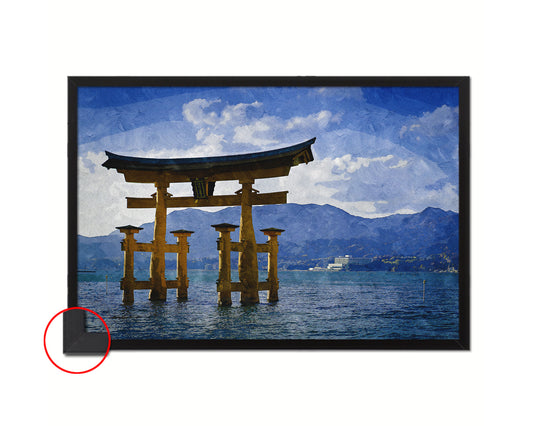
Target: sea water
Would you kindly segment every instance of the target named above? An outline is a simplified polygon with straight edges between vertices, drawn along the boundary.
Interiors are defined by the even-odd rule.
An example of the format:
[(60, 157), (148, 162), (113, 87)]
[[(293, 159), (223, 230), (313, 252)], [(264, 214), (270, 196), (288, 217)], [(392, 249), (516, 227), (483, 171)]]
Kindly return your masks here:
[[(216, 283), (218, 271), (189, 270), (188, 301), (176, 301), (176, 289), (169, 289), (166, 301), (149, 301), (149, 290), (135, 290), (135, 304), (128, 306), (123, 304), (119, 281), (121, 273), (78, 273), (78, 305), (95, 311), (105, 320), (113, 340), (132, 339), (335, 339), (459, 339), (459, 294), (458, 275), (453, 273), (363, 272), (323, 271), (279, 271), (279, 302), (267, 303), (265, 290), (260, 292), (260, 303), (252, 306), (241, 306), (239, 299), (240, 293), (232, 293), (232, 307), (217, 307)], [(106, 332), (103, 324), (93, 315), (87, 315), (88, 332)], [(140, 272), (135, 272), (138, 280), (149, 279)], [(260, 271), (260, 280), (266, 280), (266, 271)], [(167, 279), (176, 279), (169, 275), (167, 270)], [(232, 281), (238, 281), (237, 276), (233, 276)]]

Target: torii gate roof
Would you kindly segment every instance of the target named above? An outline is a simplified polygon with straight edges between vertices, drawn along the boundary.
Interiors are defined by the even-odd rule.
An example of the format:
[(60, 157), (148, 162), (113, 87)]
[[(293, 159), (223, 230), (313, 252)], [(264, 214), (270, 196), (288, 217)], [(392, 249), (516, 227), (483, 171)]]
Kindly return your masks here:
[(313, 138), (305, 142), (283, 148), (267, 151), (236, 155), (209, 157), (164, 159), (135, 157), (118, 155), (107, 151), (108, 160), (101, 165), (107, 168), (113, 168), (124, 175), (127, 182), (153, 183), (163, 179), (169, 182), (188, 182), (192, 179), (203, 178), (213, 181), (254, 179), (284, 176), (288, 175), (291, 167), (303, 163), (307, 163), (314, 160), (311, 147), (317, 138)]

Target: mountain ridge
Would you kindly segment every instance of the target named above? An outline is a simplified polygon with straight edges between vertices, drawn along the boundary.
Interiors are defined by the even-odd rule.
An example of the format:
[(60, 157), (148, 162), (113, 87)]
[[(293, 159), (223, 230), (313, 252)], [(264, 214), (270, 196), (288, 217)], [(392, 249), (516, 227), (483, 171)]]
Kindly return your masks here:
[[(333, 205), (303, 204), (253, 206), (253, 218), (257, 243), (266, 242), (267, 238), (259, 229), (273, 227), (286, 230), (279, 238), (279, 267), (299, 265), (303, 268), (327, 263), (332, 257), (348, 255), (371, 258), (412, 256), (422, 259), (432, 256), (443, 256), (457, 264), (459, 248), (459, 216), (456, 212), (429, 207), (416, 214), (399, 214), (373, 219), (355, 216)], [(173, 211), (167, 215), (167, 230), (184, 229), (195, 231), (189, 239), (190, 248), (189, 259), (193, 267), (215, 267), (218, 261), (216, 246), (217, 233), (210, 225), (224, 222), (240, 225), (240, 207), (229, 207), (213, 212), (191, 208)], [(90, 237), (78, 236), (78, 269), (122, 268), (123, 259), (119, 244), (123, 237), (117, 230), (105, 236)], [(153, 222), (141, 224), (142, 229), (135, 237), (138, 242), (150, 242), (153, 238)], [(144, 267), (149, 261), (149, 253), (137, 253), (135, 266)], [(167, 243), (176, 244), (176, 238), (167, 231)], [(230, 234), (233, 242), (238, 240), (238, 229)], [(175, 263), (175, 255), (167, 254), (167, 262)], [(260, 266), (266, 262), (266, 256), (260, 256)]]

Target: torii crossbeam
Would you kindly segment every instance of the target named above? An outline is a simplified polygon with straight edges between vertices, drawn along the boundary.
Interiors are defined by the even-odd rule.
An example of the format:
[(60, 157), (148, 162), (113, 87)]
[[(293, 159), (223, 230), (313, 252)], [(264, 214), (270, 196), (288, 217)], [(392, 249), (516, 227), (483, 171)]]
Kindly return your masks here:
[[(127, 208), (155, 208), (154, 238), (151, 248), (150, 275), (150, 300), (166, 300), (165, 261), (166, 209), (186, 207), (241, 206), (240, 231), (239, 241), (241, 245), (239, 252), (239, 276), (241, 292), (241, 303), (250, 304), (259, 302), (257, 251), (252, 216), (252, 206), (264, 204), (283, 204), (287, 202), (287, 191), (259, 194), (252, 186), (256, 179), (270, 178), (287, 176), (292, 166), (313, 161), (311, 146), (315, 141), (315, 137), (305, 142), (280, 149), (247, 154), (212, 157), (164, 159), (132, 157), (119, 155), (105, 151), (109, 159), (102, 165), (109, 169), (113, 168), (123, 175), (127, 182), (146, 183), (154, 183), (157, 192), (148, 198), (137, 198), (127, 197)], [(214, 195), (215, 181), (238, 180), (242, 187), (235, 195)], [(167, 191), (170, 183), (191, 182), (193, 190), (193, 197), (172, 197)]]

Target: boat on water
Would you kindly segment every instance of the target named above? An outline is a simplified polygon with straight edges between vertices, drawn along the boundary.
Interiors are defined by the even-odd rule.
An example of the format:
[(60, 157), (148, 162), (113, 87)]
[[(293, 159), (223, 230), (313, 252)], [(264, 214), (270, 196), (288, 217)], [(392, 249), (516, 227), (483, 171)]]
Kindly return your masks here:
[(93, 270), (83, 269), (81, 270), (77, 270), (78, 273), (93, 273), (97, 271), (95, 270)]

